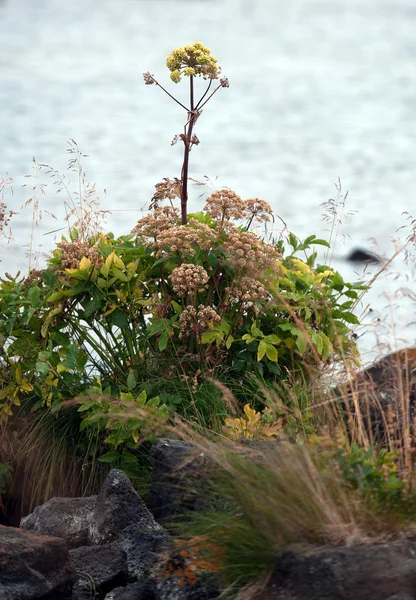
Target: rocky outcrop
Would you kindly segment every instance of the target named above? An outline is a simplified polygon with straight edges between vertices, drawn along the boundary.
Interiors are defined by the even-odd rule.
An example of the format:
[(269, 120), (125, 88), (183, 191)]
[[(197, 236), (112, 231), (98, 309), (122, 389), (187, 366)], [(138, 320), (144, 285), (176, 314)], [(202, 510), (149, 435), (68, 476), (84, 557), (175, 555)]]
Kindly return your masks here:
[(213, 464), (194, 444), (175, 440), (160, 438), (154, 444), (151, 450), (152, 468), (152, 481), (149, 506), (157, 520), (164, 523), (183, 517), (187, 511), (195, 509), (195, 504), (203, 495), (206, 478), (201, 476), (207, 469), (207, 463)]
[(74, 598), (95, 597), (102, 597), (108, 592), (118, 586), (122, 586), (127, 584), (128, 569), (126, 553), (122, 550), (117, 542), (113, 542), (99, 546), (92, 546), (80, 547), (70, 551), (73, 565), (77, 575), (77, 579), (73, 591)]
[(41, 536), (16, 528), (0, 526), (0, 600), (26, 600), (55, 599), (66, 600), (70, 598), (72, 588), (75, 578), (75, 573), (65, 541), (54, 537)]
[(338, 385), (337, 392), (348, 419), (354, 422), (362, 422), (370, 438), (376, 442), (385, 442), (387, 435), (386, 425), (388, 420), (391, 431), (395, 431), (400, 439), (403, 435), (403, 426), (408, 424), (412, 433), (416, 433), (416, 347), (409, 347), (397, 351), (385, 356), (368, 367), (358, 372), (354, 377), (343, 383)]
[(44, 504), (35, 508), (31, 514), (21, 519), (20, 526), (23, 529), (30, 530), (42, 535), (50, 535), (64, 539), (69, 549), (87, 545), (91, 543), (89, 533), (93, 512), (96, 506), (97, 496), (83, 498), (52, 498)]
[(397, 541), (383, 544), (372, 544), (311, 551), (302, 553), (294, 552), (284, 552), (277, 557), (274, 569), (266, 593), (262, 596), (262, 600), (407, 600), (416, 599), (416, 541)]
[[(207, 563), (202, 567), (197, 555), (177, 548), (167, 530), (156, 521), (123, 472), (113, 469), (107, 478), (98, 496), (85, 499), (54, 499), (23, 519), (24, 529), (0, 528), (0, 600), (130, 600), (213, 600), (220, 597), (220, 581), (217, 573), (207, 570)], [(394, 542), (330, 548), (294, 549), (278, 554), (267, 587), (251, 600), (416, 600), (416, 541), (403, 540)], [(153, 474), (152, 497), (163, 517), (175, 517), (169, 504), (170, 496), (176, 511), (183, 515), (189, 508), (196, 510), (207, 501), (204, 497), (207, 474), (213, 465), (194, 445), (165, 439), (156, 442), (153, 454), (156, 467)], [(274, 457), (279, 444), (263, 441), (246, 444), (243, 453), (249, 455), (260, 451), (267, 462), (268, 451)], [(62, 535), (62, 539), (37, 535), (46, 532)], [(75, 546), (68, 552), (66, 543)]]
[(92, 544), (100, 544), (112, 541), (118, 538), (121, 532), (131, 525), (135, 526), (138, 530), (142, 529), (147, 535), (154, 530), (159, 533), (161, 528), (136, 492), (127, 476), (122, 471), (114, 469), (108, 475), (98, 496), (91, 517), (89, 531), (89, 538)]

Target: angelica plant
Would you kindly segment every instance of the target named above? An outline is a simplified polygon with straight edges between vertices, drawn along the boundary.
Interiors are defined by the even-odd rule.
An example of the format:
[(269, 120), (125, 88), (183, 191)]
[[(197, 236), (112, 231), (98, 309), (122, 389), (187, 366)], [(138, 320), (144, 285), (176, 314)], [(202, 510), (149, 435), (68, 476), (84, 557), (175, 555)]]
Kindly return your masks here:
[[(189, 106), (185, 106), (171, 94), (148, 72), (144, 73), (145, 85), (154, 84), (158, 86), (187, 113), (187, 119), (184, 128), (184, 132), (174, 137), (172, 145), (181, 140), (184, 145), (184, 154), (180, 180), (177, 193), (181, 201), (181, 221), (183, 225), (187, 224), (188, 181), (189, 157), (192, 147), (199, 144), (199, 140), (194, 132), (194, 127), (205, 105), (221, 87), (230, 87), (227, 77), (219, 78), (221, 70), (217, 63), (217, 59), (211, 54), (210, 49), (199, 42), (174, 49), (165, 61), (170, 73), (170, 77), (173, 82), (179, 83), (184, 75), (189, 78)], [(208, 82), (207, 88), (197, 102), (195, 98), (194, 81), (196, 77), (201, 77)], [(219, 79), (219, 84), (211, 91), (213, 81)]]

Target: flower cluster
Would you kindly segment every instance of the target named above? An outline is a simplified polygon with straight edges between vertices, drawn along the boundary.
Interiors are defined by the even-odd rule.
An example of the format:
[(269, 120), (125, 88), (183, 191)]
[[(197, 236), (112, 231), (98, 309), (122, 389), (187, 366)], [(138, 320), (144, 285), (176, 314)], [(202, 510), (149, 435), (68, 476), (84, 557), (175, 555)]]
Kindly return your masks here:
[(207, 199), (204, 209), (212, 218), (220, 221), (223, 223), (232, 219), (242, 219), (245, 215), (245, 204), (241, 197), (232, 190), (228, 189), (222, 189), (212, 193)]
[(0, 235), (2, 234), (5, 229), (9, 226), (10, 219), (14, 214), (18, 214), (11, 210), (8, 210), (5, 204), (1, 199), (0, 201)]
[(212, 329), (214, 324), (220, 322), (221, 319), (214, 309), (206, 305), (200, 304), (197, 311), (193, 305), (188, 305), (182, 312), (180, 316), (180, 331), (181, 329), (180, 337), (190, 335), (193, 331), (199, 335), (205, 331)]
[(211, 248), (218, 238), (216, 231), (208, 226), (207, 224), (201, 223), (195, 219), (190, 219), (188, 225), (173, 226), (168, 229), (161, 231), (155, 244), (157, 251), (157, 257), (165, 256), (173, 252), (180, 254), (182, 257), (187, 256), (194, 256), (196, 252), (196, 248), (207, 251)]
[[(191, 45), (188, 45), (174, 49), (166, 60), (166, 64), (171, 73), (170, 78), (176, 83), (180, 82), (182, 75), (187, 76), (194, 76), (199, 75), (206, 79), (217, 79), (219, 75), (220, 69), (217, 63), (217, 59), (211, 55), (210, 49), (206, 47), (199, 41)], [(145, 74), (145, 80), (147, 84), (146, 76), (151, 74)]]
[(141, 236), (157, 239), (161, 232), (173, 227), (178, 220), (179, 216), (179, 210), (170, 206), (156, 208), (152, 213), (140, 218), (131, 232)]
[(264, 269), (273, 265), (280, 256), (280, 252), (275, 246), (262, 242), (255, 234), (235, 228), (228, 233), (227, 240), (223, 246), (224, 250), (228, 255), (230, 261), (238, 270), (248, 268), (254, 272), (260, 272)]
[(154, 79), (154, 75), (149, 72), (144, 72), (146, 73), (143, 73), (144, 80), (146, 85), (151, 85), (155, 83), (156, 85), (156, 80)]
[(202, 266), (184, 263), (173, 270), (169, 278), (172, 282), (173, 290), (181, 295), (185, 293), (192, 294), (197, 291), (203, 291), (206, 287), (209, 278), (208, 274)]
[(103, 262), (103, 258), (94, 247), (89, 246), (88, 242), (83, 242), (79, 240), (75, 240), (71, 242), (61, 241), (58, 245), (61, 251), (61, 270), (78, 268), (80, 262), (83, 257), (89, 258), (93, 263), (96, 268), (101, 268)]
[(259, 198), (251, 198), (244, 201), (244, 211), (250, 222), (254, 220), (258, 222), (270, 222), (273, 216), (273, 212), (271, 206), (265, 201)]
[(257, 279), (248, 276), (244, 276), (235, 280), (234, 279), (232, 286), (225, 290), (230, 293), (228, 299), (230, 304), (238, 303), (244, 309), (251, 305), (257, 301), (264, 301), (270, 298), (270, 295), (265, 286)]

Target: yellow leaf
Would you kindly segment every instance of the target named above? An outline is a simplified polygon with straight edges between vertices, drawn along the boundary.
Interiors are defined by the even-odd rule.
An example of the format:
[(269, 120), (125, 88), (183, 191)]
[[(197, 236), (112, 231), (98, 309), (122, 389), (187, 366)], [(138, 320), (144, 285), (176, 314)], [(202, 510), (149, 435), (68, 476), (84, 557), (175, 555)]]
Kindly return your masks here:
[(90, 271), (93, 265), (92, 260), (86, 257), (83, 257), (80, 262), (79, 265), (78, 269), (82, 271)]
[(309, 274), (311, 271), (310, 267), (305, 263), (301, 260), (297, 258), (293, 258), (292, 261), (301, 273), (305, 274)]
[(23, 380), (20, 386), (20, 388), (22, 391), (29, 392), (33, 390), (33, 386), (28, 381), (24, 380)]

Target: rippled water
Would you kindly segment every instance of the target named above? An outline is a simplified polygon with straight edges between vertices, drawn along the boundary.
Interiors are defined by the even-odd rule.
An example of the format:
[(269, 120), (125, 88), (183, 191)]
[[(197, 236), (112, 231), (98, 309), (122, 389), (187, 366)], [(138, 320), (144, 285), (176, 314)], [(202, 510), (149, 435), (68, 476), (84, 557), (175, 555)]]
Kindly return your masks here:
[[(344, 191), (349, 190), (348, 207), (360, 211), (353, 217), (344, 220), (342, 232), (352, 237), (336, 247), (334, 264), (350, 279), (360, 276), (342, 260), (352, 246), (370, 247), (369, 237), (377, 239), (379, 253), (392, 253), (391, 238), (406, 221), (403, 211), (416, 212), (414, 194), (416, 187), (416, 6), (412, 0), (177, 0), (0, 0), (0, 173), (15, 177), (13, 204), (17, 208), (30, 194), (30, 188), (20, 189), (24, 175), (31, 172), (31, 156), (63, 172), (66, 168), (66, 140), (73, 138), (89, 157), (86, 167), (90, 179), (96, 181), (105, 208), (113, 211), (107, 225), (118, 234), (129, 230), (152, 194), (154, 184), (165, 176), (179, 176), (182, 148), (169, 146), (174, 135), (182, 130), (185, 114), (157, 88), (143, 85), (142, 72), (149, 70), (184, 100), (186, 87), (170, 85), (164, 60), (173, 47), (200, 39), (215, 53), (231, 83), (229, 90), (221, 90), (208, 105), (195, 130), (202, 143), (192, 151), (191, 176), (218, 178), (217, 184), (235, 188), (243, 197), (256, 196), (266, 198), (294, 232), (301, 237), (324, 229), (320, 204), (336, 194), (334, 184), (340, 176)], [(14, 220), (15, 243), (2, 251), (1, 271), (16, 269), (18, 262), (10, 251), (23, 258), (30, 231), (31, 216), (27, 213)], [(388, 303), (382, 292), (394, 295), (403, 284), (415, 288), (409, 269), (397, 258), (391, 267), (411, 280), (383, 280), (368, 297), (376, 312)], [(47, 194), (41, 201), (44, 207), (63, 216), (62, 201), (46, 176)], [(414, 319), (414, 303), (401, 299), (406, 321)], [(40, 226), (40, 235), (57, 227), (46, 215)], [(363, 336), (362, 347), (369, 351), (376, 340), (371, 332)], [(404, 336), (398, 310), (394, 310), (398, 331), (386, 339)], [(201, 207), (200, 189), (193, 189), (192, 208)], [(52, 236), (37, 236), (45, 249), (51, 246)], [(414, 343), (414, 330), (406, 326), (407, 343)], [(399, 232), (403, 240), (408, 231)]]

